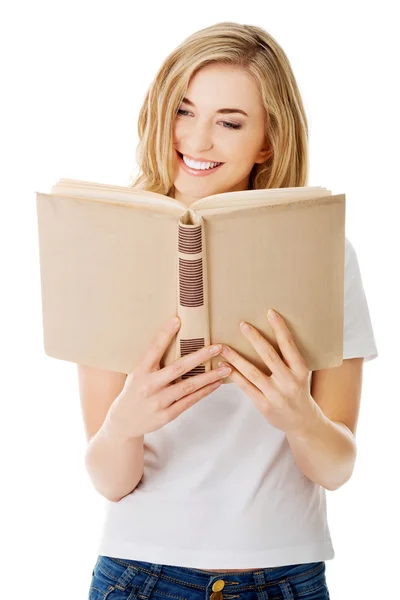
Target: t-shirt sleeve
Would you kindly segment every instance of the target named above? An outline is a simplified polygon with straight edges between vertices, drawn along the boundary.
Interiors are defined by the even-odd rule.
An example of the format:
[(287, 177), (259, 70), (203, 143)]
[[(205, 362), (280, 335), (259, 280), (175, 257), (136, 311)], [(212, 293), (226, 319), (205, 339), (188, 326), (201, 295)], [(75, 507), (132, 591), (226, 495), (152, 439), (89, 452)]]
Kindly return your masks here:
[(364, 357), (364, 362), (372, 360), (378, 356), (378, 352), (373, 330), (367, 301), (363, 285), (358, 259), (353, 246), (346, 236), (345, 241), (345, 266), (344, 289), (344, 329), (343, 352), (343, 359), (347, 359), (359, 357)]

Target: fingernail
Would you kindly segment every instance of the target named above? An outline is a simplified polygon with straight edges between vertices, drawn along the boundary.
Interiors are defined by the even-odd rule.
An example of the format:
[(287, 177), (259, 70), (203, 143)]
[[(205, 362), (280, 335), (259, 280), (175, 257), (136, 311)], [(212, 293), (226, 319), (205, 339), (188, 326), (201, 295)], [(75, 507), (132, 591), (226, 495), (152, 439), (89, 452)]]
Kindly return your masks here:
[(211, 347), (209, 351), (210, 351), (211, 354), (215, 354), (219, 352), (222, 348), (223, 347), (219, 344)]
[(277, 317), (276, 312), (271, 309), (269, 309), (267, 315), (270, 320), (275, 320)]

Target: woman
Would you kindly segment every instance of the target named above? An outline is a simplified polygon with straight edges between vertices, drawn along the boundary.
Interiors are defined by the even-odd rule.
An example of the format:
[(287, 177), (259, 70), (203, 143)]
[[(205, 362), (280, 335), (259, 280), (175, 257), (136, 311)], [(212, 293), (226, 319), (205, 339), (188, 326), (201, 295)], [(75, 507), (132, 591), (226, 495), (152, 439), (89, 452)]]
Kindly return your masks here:
[[(96, 489), (108, 499), (106, 521), (89, 592), (89, 599), (173, 598), (178, 599), (329, 599), (324, 561), (335, 557), (327, 522), (325, 489), (335, 490), (350, 478), (355, 461), (355, 432), (361, 388), (363, 362), (378, 356), (355, 250), (346, 237), (344, 351), (342, 367), (309, 373), (282, 316), (271, 322), (282, 353), (282, 359), (255, 329), (243, 332), (271, 370), (271, 378), (259, 372), (246, 360), (227, 346), (215, 349), (228, 366), (233, 383), (218, 387), (226, 372), (212, 371), (172, 384), (177, 377), (209, 359), (209, 346), (160, 369), (161, 358), (180, 327), (167, 322), (129, 376), (78, 365), (81, 399), (88, 443), (86, 465)], [(174, 197), (187, 205), (208, 195), (239, 190), (307, 186), (307, 122), (300, 94), (286, 55), (272, 37), (259, 27), (227, 22), (208, 27), (190, 36), (165, 60), (148, 91), (139, 118), (140, 145), (137, 157), (142, 173), (132, 185)]]

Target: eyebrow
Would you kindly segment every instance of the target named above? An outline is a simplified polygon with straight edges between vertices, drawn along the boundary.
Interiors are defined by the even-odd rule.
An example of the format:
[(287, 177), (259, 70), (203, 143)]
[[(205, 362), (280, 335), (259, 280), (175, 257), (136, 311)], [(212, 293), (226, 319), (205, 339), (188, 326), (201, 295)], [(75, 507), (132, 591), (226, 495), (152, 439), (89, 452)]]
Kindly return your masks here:
[[(248, 114), (244, 111), (240, 109), (236, 108), (222, 108), (218, 110), (215, 112), (222, 114), (240, 113), (248, 117)], [(194, 103), (192, 102), (187, 98), (183, 98), (182, 103), (184, 103), (190, 106), (195, 107)]]

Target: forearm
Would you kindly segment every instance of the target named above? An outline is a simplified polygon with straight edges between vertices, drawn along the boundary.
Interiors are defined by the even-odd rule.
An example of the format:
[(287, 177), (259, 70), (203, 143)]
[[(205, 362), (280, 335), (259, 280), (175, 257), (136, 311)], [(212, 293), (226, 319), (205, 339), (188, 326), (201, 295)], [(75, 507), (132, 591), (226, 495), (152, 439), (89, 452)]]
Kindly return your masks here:
[(287, 434), (287, 438), (295, 458), (296, 463), (301, 471), (312, 481), (331, 491), (337, 489), (350, 479), (355, 465), (357, 450), (355, 437), (349, 429), (342, 423), (333, 421), (327, 418), (316, 403), (315, 418), (302, 433)]
[(129, 493), (133, 491), (142, 477), (144, 465), (144, 436), (133, 438), (128, 438), (122, 434), (121, 429), (118, 424), (113, 418), (113, 414), (110, 409), (102, 426), (93, 438), (89, 441), (85, 457), (85, 465), (95, 489), (103, 496), (112, 501), (118, 501)]

